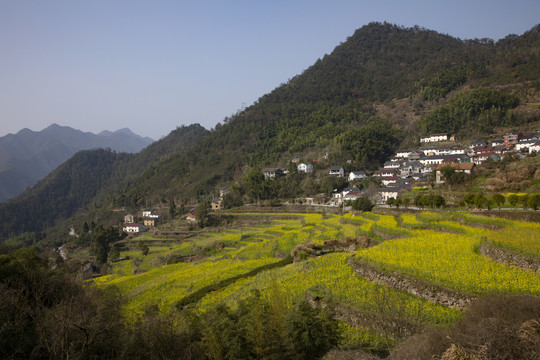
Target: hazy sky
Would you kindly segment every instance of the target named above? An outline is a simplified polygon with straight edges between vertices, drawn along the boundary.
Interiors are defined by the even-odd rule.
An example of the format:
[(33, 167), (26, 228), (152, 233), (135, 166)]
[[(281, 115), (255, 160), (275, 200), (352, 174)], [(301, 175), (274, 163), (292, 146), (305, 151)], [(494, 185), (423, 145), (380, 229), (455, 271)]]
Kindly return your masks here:
[(509, 34), (521, 34), (540, 22), (540, 0), (491, 1), (461, 0), (392, 1), (376, 0), (285, 0), (192, 1), (127, 0), (0, 0), (0, 136), (27, 128), (38, 131), (54, 123), (96, 133), (128, 127), (138, 134), (158, 139), (183, 124), (199, 123), (208, 129), (243, 107), (250, 105), (260, 97), (309, 67), (318, 59), (329, 53), (357, 29), (373, 21), (385, 21), (409, 27), (417, 25), (463, 39), (488, 37), (497, 40)]

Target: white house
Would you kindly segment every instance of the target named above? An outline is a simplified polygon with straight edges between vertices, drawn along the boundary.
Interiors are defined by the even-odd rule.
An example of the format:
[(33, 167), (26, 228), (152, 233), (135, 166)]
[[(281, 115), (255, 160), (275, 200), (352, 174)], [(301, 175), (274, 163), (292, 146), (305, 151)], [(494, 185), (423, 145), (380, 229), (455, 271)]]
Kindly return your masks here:
[(537, 142), (529, 147), (529, 154), (533, 154), (531, 153), (535, 152), (539, 153), (540, 151), (540, 141)]
[(401, 161), (386, 161), (384, 164), (383, 168), (399, 168), (402, 163)]
[(382, 168), (384, 169), (380, 169), (380, 176), (383, 177), (391, 177), (396, 176), (397, 172), (398, 174), (398, 169), (392, 168)]
[(518, 151), (522, 151), (527, 150), (536, 143), (538, 142), (538, 139), (534, 137), (533, 137), (529, 139), (522, 138), (516, 145), (515, 143), (515, 150)]
[(487, 143), (483, 141), (474, 141), (469, 144), (469, 148), (472, 149), (482, 147), (486, 147), (487, 145)]
[(297, 168), (298, 172), (311, 173), (313, 170), (313, 165), (308, 163), (309, 164), (301, 163), (297, 165)]
[(279, 168), (265, 168), (261, 170), (266, 179), (273, 179), (283, 175), (283, 171)]
[(352, 181), (356, 179), (362, 179), (367, 177), (367, 175), (362, 171), (353, 171), (349, 173), (348, 181)]
[(397, 176), (384, 176), (386, 177), (381, 177), (381, 183), (385, 186), (389, 186), (389, 184), (394, 183), (399, 179), (401, 179)]
[(143, 232), (147, 231), (147, 229), (144, 225), (136, 223), (130, 223), (132, 224), (127, 224), (123, 227), (123, 231), (127, 233), (136, 233)]
[(350, 191), (345, 195), (343, 196), (343, 200), (346, 201), (352, 201), (357, 200), (360, 195), (360, 191)]
[(465, 155), (467, 150), (465, 147), (455, 146), (450, 149), (448, 154), (451, 155)]
[(416, 173), (420, 173), (423, 171), (424, 167), (420, 161), (409, 161), (405, 163), (400, 167), (400, 176), (403, 177), (407, 177), (411, 175)]
[(413, 150), (398, 150), (396, 153), (396, 157), (401, 158), (408, 158), (410, 154)]
[(398, 199), (397, 198), (401, 189), (398, 187), (389, 187), (387, 188), (380, 188), (376, 190), (376, 202), (380, 204), (381, 203), (386, 203), (386, 201), (390, 198)]
[(435, 142), (444, 141), (448, 140), (448, 134), (444, 133), (439, 133), (441, 134), (432, 134), (429, 136), (420, 138), (420, 142), (423, 143)]
[(343, 167), (339, 166), (331, 166), (329, 170), (329, 174), (332, 175), (340, 177), (344, 177), (344, 171)]

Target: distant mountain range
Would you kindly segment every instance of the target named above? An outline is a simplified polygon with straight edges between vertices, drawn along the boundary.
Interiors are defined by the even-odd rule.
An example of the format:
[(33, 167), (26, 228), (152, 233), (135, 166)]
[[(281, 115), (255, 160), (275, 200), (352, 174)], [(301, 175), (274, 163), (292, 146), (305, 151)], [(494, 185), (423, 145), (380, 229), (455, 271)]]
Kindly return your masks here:
[(15, 134), (9, 134), (0, 138), (0, 203), (19, 194), (28, 187), (33, 185), (75, 154), (81, 150), (104, 148), (108, 148), (118, 152), (137, 153), (155, 140), (137, 135), (127, 128), (121, 129), (114, 132), (108, 131), (103, 131), (97, 135), (89, 132), (83, 132), (70, 127), (53, 124), (39, 132), (26, 129), (22, 130)]

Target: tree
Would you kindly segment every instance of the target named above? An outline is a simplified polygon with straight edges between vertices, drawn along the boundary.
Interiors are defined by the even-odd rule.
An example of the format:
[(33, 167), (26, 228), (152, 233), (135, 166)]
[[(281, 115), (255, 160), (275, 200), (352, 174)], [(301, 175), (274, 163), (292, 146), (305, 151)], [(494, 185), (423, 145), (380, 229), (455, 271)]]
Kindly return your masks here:
[(524, 194), (524, 195), (519, 196), (519, 201), (525, 210), (528, 206), (529, 195), (528, 194)]
[(248, 171), (245, 177), (242, 179), (242, 183), (246, 186), (248, 195), (254, 200), (258, 202), (267, 198), (268, 192), (268, 186), (265, 177), (259, 169), (253, 168)]
[(517, 195), (513, 194), (512, 194), (508, 196), (508, 201), (513, 208), (515, 209), (517, 204), (519, 201), (519, 197)]
[(288, 164), (288, 176), (292, 176), (298, 174), (298, 168), (296, 164), (291, 161)]
[(287, 343), (289, 350), (289, 358), (294, 359), (315, 359), (321, 357), (333, 347), (337, 345), (339, 338), (339, 330), (337, 320), (333, 319), (333, 315), (331, 309), (318, 307), (313, 308), (306, 299), (297, 304), (296, 310), (288, 313), (286, 325), (286, 333)]
[(481, 193), (479, 193), (475, 195), (474, 199), (474, 203), (477, 208), (483, 208), (487, 200), (485, 196)]
[(493, 202), (499, 209), (499, 211), (501, 207), (505, 202), (506, 201), (504, 196), (503, 195), (498, 193), (499, 194), (495, 194), (492, 196), (492, 200)]
[(149, 249), (148, 245), (147, 245), (141, 241), (139, 241), (137, 245), (137, 248), (141, 251), (144, 256), (148, 255), (149, 251)]
[(89, 232), (89, 227), (87, 222), (85, 221), (84, 220), (83, 227), (83, 233), (85, 234)]
[(204, 202), (200, 202), (195, 209), (195, 215), (199, 227), (202, 228), (206, 225), (208, 221), (209, 211), (209, 207), (208, 203)]
[(405, 197), (401, 199), (402, 203), (405, 208), (407, 208), (411, 200), (409, 197)]
[(469, 193), (468, 193), (464, 196), (464, 200), (465, 202), (469, 207), (475, 204), (475, 194)]
[(435, 195), (433, 198), (432, 205), (433, 206), (440, 208), (444, 207), (446, 205), (446, 201), (443, 197), (439, 195)]
[(110, 245), (113, 243), (123, 239), (126, 235), (124, 232), (120, 233), (116, 228), (112, 227), (103, 228), (102, 226), (98, 226), (92, 233), (91, 246), (90, 250), (91, 254), (96, 256), (96, 260), (99, 264), (103, 264), (107, 262), (108, 254), (110, 249)]
[(233, 191), (229, 193), (228, 193), (223, 196), (222, 207), (225, 209), (229, 209), (235, 207), (239, 207), (243, 206), (243, 204), (242, 195), (237, 191)]
[(540, 205), (540, 195), (538, 194), (533, 194), (528, 196), (528, 207), (534, 210), (537, 210)]
[(367, 197), (362, 196), (353, 201), (351, 205), (353, 209), (358, 211), (367, 212), (371, 211), (373, 209), (374, 205)]
[(169, 201), (169, 214), (171, 218), (174, 218), (176, 215), (176, 205), (174, 201), (174, 198), (171, 198)]
[(424, 205), (423, 196), (421, 194), (417, 194), (419, 195), (416, 195), (414, 201), (414, 205), (423, 209)]
[(390, 206), (390, 207), (394, 205), (395, 201), (396, 200), (392, 197), (391, 197), (387, 199), (386, 204)]

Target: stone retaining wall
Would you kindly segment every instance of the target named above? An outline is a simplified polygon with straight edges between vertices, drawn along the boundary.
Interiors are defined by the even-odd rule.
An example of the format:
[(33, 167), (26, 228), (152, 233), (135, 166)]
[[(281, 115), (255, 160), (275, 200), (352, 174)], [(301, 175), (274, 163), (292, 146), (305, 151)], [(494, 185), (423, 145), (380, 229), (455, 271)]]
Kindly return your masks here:
[(382, 271), (373, 266), (364, 263), (351, 256), (349, 263), (357, 273), (367, 279), (380, 285), (399, 290), (405, 291), (415, 296), (423, 298), (433, 303), (439, 304), (448, 307), (455, 308), (462, 311), (473, 301), (477, 298), (473, 295), (459, 292), (418, 279), (394, 272), (388, 273)]
[(513, 252), (513, 251), (491, 245), (489, 242), (484, 241), (480, 248), (480, 253), (496, 261), (506, 263), (512, 264), (517, 267), (530, 271), (534, 272), (540, 275), (540, 259), (535, 258), (531, 256), (524, 255)]

